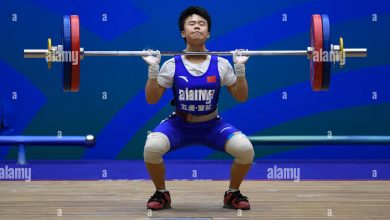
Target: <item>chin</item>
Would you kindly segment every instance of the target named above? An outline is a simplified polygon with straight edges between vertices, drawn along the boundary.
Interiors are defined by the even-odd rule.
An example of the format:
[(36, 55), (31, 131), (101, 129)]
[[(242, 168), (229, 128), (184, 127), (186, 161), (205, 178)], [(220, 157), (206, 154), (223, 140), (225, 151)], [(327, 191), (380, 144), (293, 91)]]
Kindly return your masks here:
[(202, 39), (190, 39), (192, 40), (187, 40), (188, 44), (193, 45), (202, 45), (206, 43), (206, 40)]

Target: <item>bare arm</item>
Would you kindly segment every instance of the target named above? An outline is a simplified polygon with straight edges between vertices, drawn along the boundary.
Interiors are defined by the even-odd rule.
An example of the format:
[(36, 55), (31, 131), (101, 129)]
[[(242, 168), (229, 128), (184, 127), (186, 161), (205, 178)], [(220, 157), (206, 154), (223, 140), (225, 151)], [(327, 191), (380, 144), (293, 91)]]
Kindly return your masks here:
[(227, 88), (229, 92), (235, 99), (236, 100), (240, 102), (244, 102), (247, 100), (248, 96), (248, 88), (247, 81), (245, 77), (237, 77), (237, 79), (236, 83), (230, 86), (227, 86)]
[(166, 89), (167, 88), (161, 87), (163, 86), (158, 85), (157, 79), (150, 79), (150, 77), (147, 81), (145, 88), (146, 100), (148, 104), (154, 104), (158, 102), (160, 100)]

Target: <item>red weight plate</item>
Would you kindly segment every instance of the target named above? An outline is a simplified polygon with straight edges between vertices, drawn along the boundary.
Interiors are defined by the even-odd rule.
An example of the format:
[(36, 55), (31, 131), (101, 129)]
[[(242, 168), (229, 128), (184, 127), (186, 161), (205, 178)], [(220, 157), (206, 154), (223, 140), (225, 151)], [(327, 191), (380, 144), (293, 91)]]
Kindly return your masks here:
[(72, 65), (71, 84), (71, 91), (73, 92), (77, 92), (79, 91), (80, 83), (80, 38), (79, 23), (79, 19), (78, 15), (72, 15), (70, 16), (71, 20), (71, 42), (72, 58), (76, 57), (76, 60), (72, 60)]
[(321, 15), (312, 15), (311, 32), (311, 47), (314, 48), (310, 63), (310, 76), (312, 89), (315, 91), (321, 91), (322, 87), (323, 75), (323, 64), (322, 60), (323, 44), (323, 31), (322, 20)]

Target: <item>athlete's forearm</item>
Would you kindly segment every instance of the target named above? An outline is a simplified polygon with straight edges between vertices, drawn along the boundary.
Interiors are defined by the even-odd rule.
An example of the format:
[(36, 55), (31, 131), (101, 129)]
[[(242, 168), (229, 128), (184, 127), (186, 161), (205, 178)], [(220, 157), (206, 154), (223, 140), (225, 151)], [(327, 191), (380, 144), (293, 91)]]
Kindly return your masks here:
[(158, 102), (160, 98), (159, 91), (159, 86), (157, 80), (158, 79), (150, 79), (150, 77), (147, 81), (145, 88), (146, 99), (147, 103), (152, 104), (154, 104)]
[(159, 65), (157, 64), (153, 64), (148, 66), (148, 79), (145, 88), (146, 99), (147, 103), (152, 104), (154, 104), (158, 102), (160, 98), (159, 91), (159, 86), (157, 80), (159, 72)]
[(237, 101), (242, 102), (246, 101), (248, 96), (248, 88), (247, 81), (245, 77), (245, 64), (234, 64), (234, 69), (236, 73), (237, 79), (235, 86), (234, 92), (234, 96)]
[(234, 96), (237, 101), (241, 102), (245, 102), (247, 100), (248, 96), (248, 86), (247, 81), (245, 77), (237, 77), (237, 80), (235, 85), (235, 89)]

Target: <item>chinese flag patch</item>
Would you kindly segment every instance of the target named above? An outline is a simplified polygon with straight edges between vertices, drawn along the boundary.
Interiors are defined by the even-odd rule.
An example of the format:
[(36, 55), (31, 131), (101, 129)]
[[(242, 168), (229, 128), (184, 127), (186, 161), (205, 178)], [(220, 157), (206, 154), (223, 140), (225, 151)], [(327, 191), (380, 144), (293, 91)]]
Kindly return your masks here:
[(207, 79), (207, 83), (216, 83), (217, 79), (216, 81), (216, 76), (208, 76)]

